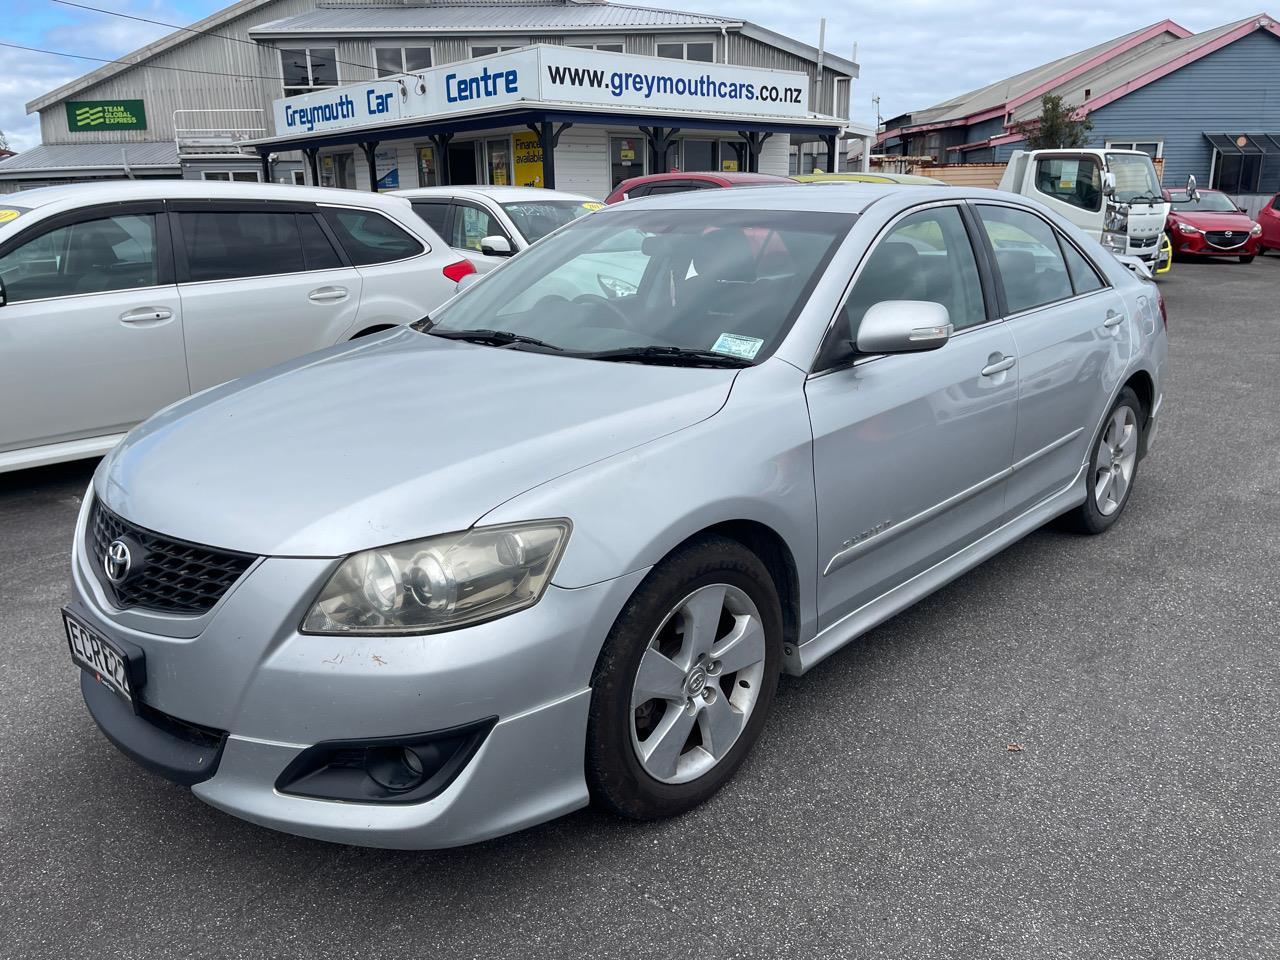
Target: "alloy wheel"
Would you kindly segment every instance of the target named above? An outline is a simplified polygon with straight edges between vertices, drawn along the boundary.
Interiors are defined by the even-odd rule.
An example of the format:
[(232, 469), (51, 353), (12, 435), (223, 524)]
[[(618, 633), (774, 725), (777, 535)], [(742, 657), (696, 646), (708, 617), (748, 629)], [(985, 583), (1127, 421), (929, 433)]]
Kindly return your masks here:
[(631, 696), (631, 740), (642, 768), (655, 779), (667, 783), (685, 783), (704, 775), (729, 753), (748, 722), (762, 687), (767, 644), (761, 617), (755, 604), (742, 589), (726, 584), (711, 584), (691, 592), (668, 613), (647, 645), (636, 673)]
[(1093, 490), (1097, 509), (1104, 516), (1111, 516), (1122, 506), (1131, 483), (1137, 459), (1139, 432), (1136, 412), (1128, 405), (1120, 405), (1113, 413), (1099, 441), (1093, 480)]

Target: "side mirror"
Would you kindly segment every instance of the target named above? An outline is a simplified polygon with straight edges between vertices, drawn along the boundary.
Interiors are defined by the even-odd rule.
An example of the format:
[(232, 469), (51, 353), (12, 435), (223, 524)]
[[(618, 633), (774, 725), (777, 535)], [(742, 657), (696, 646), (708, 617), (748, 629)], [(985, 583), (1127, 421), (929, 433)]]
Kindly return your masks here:
[(455, 290), (459, 293), (471, 287), (481, 279), (481, 274), (474, 272), (464, 276), (457, 281)]
[(1188, 176), (1186, 191), (1188, 200), (1193, 202), (1198, 200), (1199, 196), (1197, 188), (1197, 182), (1194, 173)]
[(510, 241), (504, 236), (493, 235), (482, 238), (480, 242), (480, 249), (483, 254), (489, 256), (511, 256), (513, 252)]
[(1102, 190), (1105, 196), (1110, 197), (1114, 197), (1116, 190), (1116, 178), (1114, 172), (1110, 171), (1105, 171), (1102, 176)]
[(858, 329), (856, 345), (859, 352), (865, 354), (884, 354), (928, 351), (940, 348), (947, 343), (953, 331), (947, 308), (943, 304), (927, 301), (900, 300), (879, 302), (867, 310)]

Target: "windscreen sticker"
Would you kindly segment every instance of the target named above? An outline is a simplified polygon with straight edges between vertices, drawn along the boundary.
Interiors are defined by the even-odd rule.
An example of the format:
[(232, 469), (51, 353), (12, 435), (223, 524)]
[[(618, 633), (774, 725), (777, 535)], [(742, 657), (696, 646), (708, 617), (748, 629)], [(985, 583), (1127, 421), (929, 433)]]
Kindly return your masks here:
[(11, 222), (20, 216), (22, 211), (10, 208), (8, 209), (0, 209), (0, 224)]
[(748, 360), (753, 359), (763, 345), (764, 341), (758, 338), (744, 336), (731, 333), (722, 333), (711, 349), (713, 352)]
[(583, 208), (589, 211), (594, 211), (603, 209), (604, 205), (602, 202), (589, 201), (581, 204)]

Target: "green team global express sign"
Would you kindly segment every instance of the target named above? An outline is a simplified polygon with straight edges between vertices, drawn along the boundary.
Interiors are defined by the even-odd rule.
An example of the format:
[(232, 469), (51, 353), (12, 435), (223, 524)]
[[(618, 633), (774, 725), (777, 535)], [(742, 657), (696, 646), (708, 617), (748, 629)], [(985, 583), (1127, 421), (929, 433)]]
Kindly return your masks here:
[(76, 131), (115, 130), (123, 129), (146, 130), (146, 118), (143, 99), (126, 99), (110, 101), (68, 101), (66, 107), (69, 130)]

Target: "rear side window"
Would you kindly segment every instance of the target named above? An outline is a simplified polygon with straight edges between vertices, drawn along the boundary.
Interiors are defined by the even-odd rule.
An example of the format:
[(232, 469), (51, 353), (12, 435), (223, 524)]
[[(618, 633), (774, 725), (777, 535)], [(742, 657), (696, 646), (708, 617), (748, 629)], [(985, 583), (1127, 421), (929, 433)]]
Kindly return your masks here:
[(306, 267), (297, 219), (293, 212), (231, 211), (179, 213), (190, 281), (197, 282), (303, 272)]
[(117, 216), (75, 223), (49, 231), (19, 246), (0, 258), (0, 272), (9, 302), (17, 302), (80, 294), (91, 294), (157, 285), (157, 256), (154, 214)]
[(1038, 160), (1036, 170), (1036, 187), (1042, 193), (1060, 201), (1085, 210), (1096, 211), (1101, 208), (1101, 169), (1094, 160), (1087, 158), (1053, 158)]
[(1009, 313), (1017, 313), (1073, 296), (1072, 286), (1054, 229), (1044, 220), (1028, 212), (1012, 208), (982, 205), (977, 208), (984, 228), (993, 249)]
[(645, 195), (657, 195), (687, 192), (704, 188), (704, 184), (694, 181), (676, 181), (672, 182), (661, 182), (650, 185), (647, 189)]
[(1092, 292), (1103, 288), (1105, 284), (1092, 264), (1064, 237), (1059, 238), (1073, 287), (1077, 295)]
[(405, 259), (423, 252), (423, 244), (378, 212), (332, 207), (323, 209), (323, 214), (353, 263), (358, 266), (378, 264)]
[(441, 237), (445, 236), (448, 216), (448, 201), (414, 201), (412, 205), (415, 212), (422, 219)]
[(335, 269), (343, 265), (339, 256), (321, 225), (313, 214), (298, 214), (298, 222), (307, 270)]

